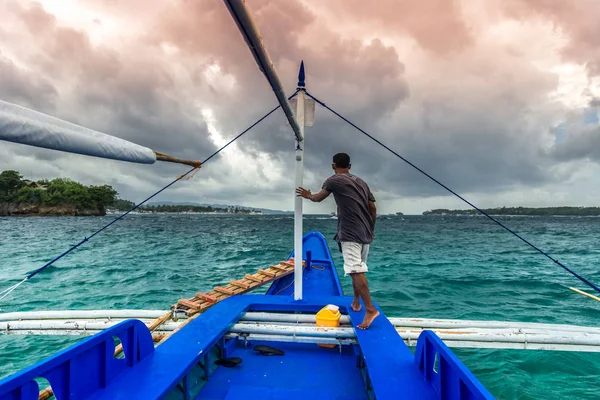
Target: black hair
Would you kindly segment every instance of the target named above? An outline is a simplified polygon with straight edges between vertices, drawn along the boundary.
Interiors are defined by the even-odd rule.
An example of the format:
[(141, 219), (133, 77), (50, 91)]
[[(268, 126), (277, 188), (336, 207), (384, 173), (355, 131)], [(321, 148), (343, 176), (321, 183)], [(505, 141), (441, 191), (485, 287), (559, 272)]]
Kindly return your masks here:
[(350, 157), (348, 154), (344, 153), (338, 153), (333, 156), (333, 163), (339, 168), (348, 168), (350, 165)]

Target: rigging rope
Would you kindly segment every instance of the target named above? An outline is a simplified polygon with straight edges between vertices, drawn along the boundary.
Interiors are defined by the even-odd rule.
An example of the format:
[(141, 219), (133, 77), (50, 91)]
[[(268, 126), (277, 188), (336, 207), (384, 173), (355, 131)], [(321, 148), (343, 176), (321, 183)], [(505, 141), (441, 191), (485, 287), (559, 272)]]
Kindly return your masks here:
[[(70, 253), (89, 240), (106, 229), (162, 192), (183, 178), (199, 168), (201, 166), (196, 166), (180, 176), (141, 202), (135, 205), (127, 211), (96, 231), (88, 237), (83, 237), (85, 238), (70, 248), (41, 267), (28, 274), (25, 278), (16, 284), (7, 288), (0, 292), (0, 300), (4, 299), (7, 296), (23, 283), (30, 279), (50, 266), (63, 257)], [(206, 163), (230, 145), (281, 107), (282, 106), (278, 105), (227, 143), (216, 151), (199, 164), (202, 165)], [(289, 98), (290, 99), (294, 97), (298, 92), (300, 90), (296, 90)]]
[(405, 158), (377, 139), (359, 127), (315, 97), (306, 91), (304, 92), (316, 102), (365, 135), (390, 152), (415, 169), (451, 193), (476, 210), (534, 249), (577, 278), (591, 288), (600, 293), (600, 288), (583, 277), (527, 240), (491, 216), (483, 210), (479, 208), (451, 189)]

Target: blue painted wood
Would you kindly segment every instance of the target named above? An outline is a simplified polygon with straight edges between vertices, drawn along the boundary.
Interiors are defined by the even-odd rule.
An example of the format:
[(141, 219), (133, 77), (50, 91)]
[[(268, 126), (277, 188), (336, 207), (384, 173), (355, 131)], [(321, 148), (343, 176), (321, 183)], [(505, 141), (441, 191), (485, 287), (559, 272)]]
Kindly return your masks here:
[[(47, 378), (58, 400), (73, 399), (83, 399), (112, 383), (117, 376), (128, 370), (134, 370), (138, 364), (151, 356), (154, 351), (154, 346), (150, 332), (142, 322), (137, 320), (127, 320), (112, 327), (68, 348), (45, 360), (0, 381), (0, 400), (38, 400), (39, 386), (33, 379), (40, 377)], [(118, 337), (123, 345), (124, 359), (113, 358), (115, 347), (113, 337)]]
[[(359, 351), (366, 369), (366, 376), (372, 387), (376, 399), (438, 399), (439, 397), (431, 385), (427, 384), (419, 370), (415, 368), (413, 355), (393, 326), (378, 307), (381, 315), (374, 320), (368, 330), (354, 329), (359, 343)], [(362, 322), (365, 313), (364, 309), (357, 313), (348, 307), (350, 320), (355, 327)]]
[(431, 382), (433, 387), (438, 394), (440, 398), (461, 400), (470, 399), (493, 399), (493, 397), (487, 390), (450, 350), (434, 332), (427, 330), (421, 333), (418, 340), (414, 359), (417, 366), (427, 381)]
[[(155, 355), (134, 369), (120, 375), (110, 387), (99, 392), (95, 398), (127, 399), (134, 395), (145, 398), (160, 398), (170, 391), (179, 381), (205, 354), (243, 313), (255, 310), (317, 312), (324, 304), (337, 304), (345, 313), (350, 309), (351, 297), (317, 297), (297, 303), (290, 296), (245, 295), (226, 299), (204, 313), (202, 317), (193, 321), (156, 349)], [(410, 399), (437, 399), (441, 398), (432, 385), (424, 379), (411, 353), (387, 319), (383, 315), (366, 331), (356, 330), (362, 355), (373, 390), (378, 400), (403, 398)], [(302, 383), (310, 379), (318, 379), (319, 374), (304, 367), (301, 373), (307, 375), (305, 380), (296, 380), (301, 371), (291, 375), (276, 364), (271, 365), (266, 362), (278, 361), (274, 358), (265, 358), (258, 371), (254, 368), (244, 369), (244, 362), (238, 367), (230, 369), (218, 369), (198, 398), (217, 399), (226, 397), (226, 382), (233, 384), (243, 383), (249, 386), (252, 382), (261, 383), (257, 387), (278, 387), (282, 389), (293, 387), (290, 382)], [(300, 361), (306, 354), (290, 352), (279, 361), (293, 364), (297, 361), (302, 365), (326, 365), (344, 360), (338, 365), (336, 379), (329, 380), (329, 390), (324, 391), (324, 395), (341, 395), (335, 389), (340, 378), (351, 377), (355, 383), (359, 378), (355, 357), (343, 359), (337, 349), (323, 349), (315, 346), (308, 360)], [(362, 319), (362, 313), (350, 312), (352, 323), (357, 325)], [(273, 385), (269, 386), (256, 379), (256, 374), (266, 375)], [(365, 399), (364, 386), (362, 391), (354, 391), (350, 399)], [(228, 376), (226, 380), (219, 379), (219, 373)], [(216, 386), (224, 390), (217, 390), (211, 383), (214, 378)], [(232, 355), (237, 356), (241, 354), (236, 350)], [(286, 345), (269, 343), (281, 347)]]
[(341, 400), (340, 398), (333, 395), (319, 390), (291, 389), (267, 387), (243, 386), (236, 385), (231, 387), (224, 400), (246, 400), (250, 399), (271, 400), (308, 400), (312, 399), (317, 400)]
[[(303, 272), (303, 297), (306, 298), (316, 295), (321, 295), (342, 296), (343, 292), (338, 275), (333, 262), (326, 240), (322, 234), (318, 232), (309, 232), (303, 236), (303, 259), (308, 259), (308, 252), (310, 252), (310, 265), (305, 268)], [(293, 274), (282, 278), (274, 282), (266, 293), (269, 295), (278, 295), (293, 296), (294, 288), (293, 282), (294, 278)], [(294, 252), (292, 251), (290, 258), (294, 257)]]
[[(160, 398), (172, 390), (188, 371), (204, 358), (204, 354), (210, 350), (239, 318), (246, 312), (257, 310), (311, 312), (315, 313), (325, 305), (333, 301), (337, 302), (341, 298), (320, 297), (310, 301), (295, 302), (293, 297), (283, 296), (244, 295), (229, 298), (220, 302), (202, 314), (202, 318), (197, 318), (189, 323), (185, 328), (177, 332), (168, 340), (156, 348), (155, 354), (142, 363), (134, 370), (119, 375), (109, 387), (99, 391), (94, 398), (119, 399), (130, 399), (134, 396), (151, 399)], [(345, 303), (352, 300), (345, 299)]]
[[(244, 392), (253, 394), (245, 399), (280, 398), (285, 395), (295, 399), (305, 395), (304, 400), (328, 398), (334, 399), (368, 400), (360, 372), (356, 365), (355, 356), (350, 346), (344, 346), (342, 353), (337, 349), (324, 349), (314, 344), (278, 343), (257, 341), (250, 343), (247, 348), (239, 341), (233, 356), (242, 358), (242, 363), (234, 368), (219, 368), (201, 391), (198, 399), (208, 399), (241, 398)], [(265, 345), (272, 346), (285, 352), (285, 356), (262, 356), (252, 349), (257, 345)]]

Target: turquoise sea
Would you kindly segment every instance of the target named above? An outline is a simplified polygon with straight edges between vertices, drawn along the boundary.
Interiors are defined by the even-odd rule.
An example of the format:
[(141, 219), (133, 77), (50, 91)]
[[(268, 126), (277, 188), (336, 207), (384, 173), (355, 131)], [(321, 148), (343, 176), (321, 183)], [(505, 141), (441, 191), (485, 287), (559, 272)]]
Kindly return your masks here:
[[(567, 286), (584, 287), (577, 280), (506, 232), (482, 217), (405, 216), (401, 217), (379, 217), (369, 259), (369, 278), (373, 296), (388, 316), (496, 320), (599, 325), (600, 303), (572, 292)], [(293, 220), (291, 216), (229, 215), (131, 215), (116, 224), (21, 287), (1, 303), (2, 312), (36, 310), (83, 309), (166, 309), (178, 299), (239, 277), (287, 257), (293, 245)], [(512, 350), (455, 349), (457, 355), (498, 399), (531, 399), (600, 398), (600, 354)], [(15, 283), (29, 271), (37, 268), (114, 217), (60, 217), (0, 218), (0, 290)], [(592, 281), (600, 284), (600, 219), (581, 217), (499, 217), (507, 224), (542, 248)], [(82, 338), (78, 337), (28, 337), (0, 335), (0, 378), (9, 375)], [(307, 216), (304, 231), (319, 230), (327, 237), (346, 293), (351, 293), (350, 279), (343, 277), (341, 255), (332, 239), (338, 222), (329, 216)]]

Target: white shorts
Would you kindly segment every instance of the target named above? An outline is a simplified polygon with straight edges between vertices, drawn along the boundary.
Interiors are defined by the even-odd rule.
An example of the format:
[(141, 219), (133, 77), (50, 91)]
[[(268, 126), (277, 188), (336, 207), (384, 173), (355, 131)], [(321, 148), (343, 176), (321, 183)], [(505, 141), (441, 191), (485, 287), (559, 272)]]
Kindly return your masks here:
[(341, 242), (341, 246), (344, 262), (344, 271), (345, 275), (356, 273), (364, 273), (368, 272), (367, 264), (366, 263), (370, 245), (366, 244), (351, 242)]

